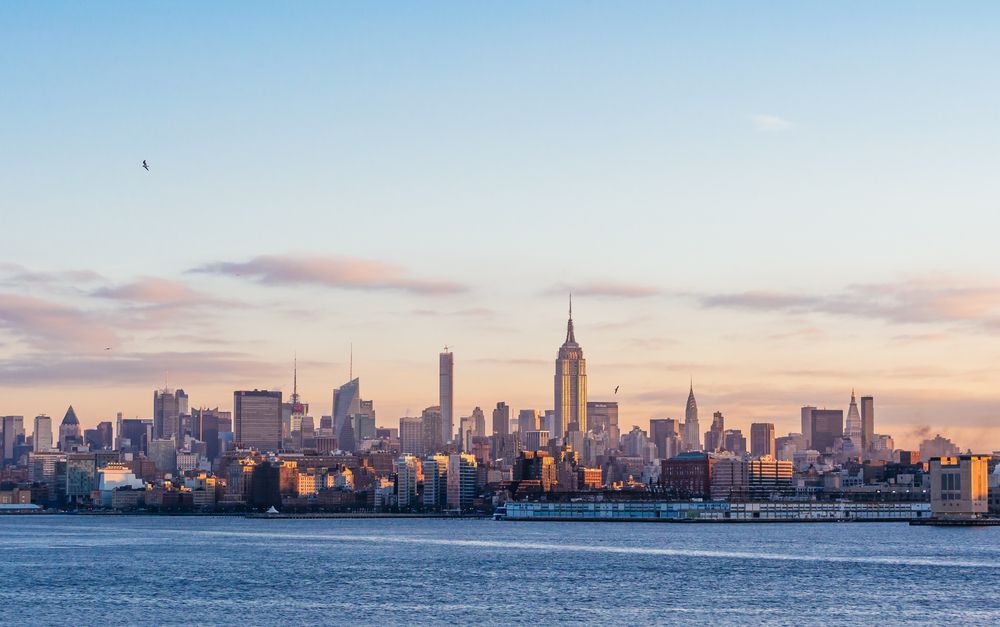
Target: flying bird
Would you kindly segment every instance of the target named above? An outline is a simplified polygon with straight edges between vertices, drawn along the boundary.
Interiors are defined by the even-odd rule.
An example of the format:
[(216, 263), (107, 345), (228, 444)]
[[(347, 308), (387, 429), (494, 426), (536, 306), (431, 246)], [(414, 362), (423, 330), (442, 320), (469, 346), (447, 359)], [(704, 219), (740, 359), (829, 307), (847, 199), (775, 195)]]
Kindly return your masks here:
[(105, 347), (104, 351), (110, 351), (111, 349), (111, 347)]
[(617, 394), (620, 387), (620, 385), (616, 385), (614, 392), (614, 394)]
[(142, 165), (142, 167), (148, 171), (149, 171), (149, 167), (146, 160), (143, 160)]

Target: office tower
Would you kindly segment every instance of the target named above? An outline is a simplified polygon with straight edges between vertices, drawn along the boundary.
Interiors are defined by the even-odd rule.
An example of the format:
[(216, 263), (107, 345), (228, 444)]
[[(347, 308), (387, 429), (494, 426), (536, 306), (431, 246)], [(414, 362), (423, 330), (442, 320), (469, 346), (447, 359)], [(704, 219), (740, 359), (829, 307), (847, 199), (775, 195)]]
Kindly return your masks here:
[(333, 392), (333, 421), (334, 435), (341, 450), (352, 453), (357, 447), (357, 443), (364, 437), (373, 437), (375, 413), (372, 401), (361, 400), (359, 378), (354, 378)]
[(801, 432), (805, 440), (805, 443), (808, 449), (814, 449), (812, 441), (812, 412), (818, 408), (811, 406), (805, 406), (801, 408)]
[(852, 389), (851, 397), (848, 414), (844, 428), (844, 437), (850, 439), (852, 443), (854, 452), (861, 452), (862, 440), (862, 423), (855, 396), (854, 390)]
[(833, 450), (837, 440), (843, 437), (843, 410), (812, 409), (810, 413), (810, 431), (811, 435), (810, 448), (823, 453)]
[(668, 444), (668, 440), (672, 439), (676, 439), (677, 434), (676, 427), (676, 421), (669, 418), (662, 419), (650, 419), (650, 438), (657, 448), (658, 459), (666, 459), (677, 453)]
[(103, 421), (98, 423), (96, 430), (98, 431), (100, 439), (101, 449), (112, 449), (114, 440), (113, 437), (113, 429), (111, 421)]
[(561, 431), (558, 426), (555, 410), (549, 409), (543, 412), (541, 419), (541, 429), (548, 431), (555, 437), (561, 437)]
[(789, 433), (788, 435), (775, 439), (775, 457), (779, 460), (788, 461), (792, 461), (796, 452), (803, 452), (808, 450), (804, 435), (797, 433)]
[(460, 453), (448, 456), (447, 485), (447, 502), (449, 508), (464, 510), (470, 508), (477, 494), (477, 463), (475, 457), (469, 454)]
[(304, 415), (308, 414), (309, 408), (308, 404), (301, 401), (301, 398), (297, 391), (297, 356), (293, 362), (293, 390), (288, 402), (282, 402), (282, 438), (284, 447), (294, 450), (302, 450), (302, 440), (301, 427)]
[(418, 482), (418, 475), (420, 474), (419, 461), (417, 457), (410, 455), (402, 455), (395, 462), (394, 467), (396, 478), (396, 485), (397, 505), (401, 508), (407, 508), (416, 505), (416, 501)]
[(91, 451), (95, 451), (107, 449), (111, 447), (112, 439), (111, 440), (112, 427), (110, 422), (105, 421), (98, 424), (96, 428), (92, 429), (86, 429), (84, 432), (84, 441), (89, 447)]
[(72, 406), (70, 406), (64, 416), (59, 428), (59, 449), (67, 453), (72, 446), (82, 444), (82, 434), (79, 421)]
[(133, 419), (122, 419), (118, 435), (119, 449), (124, 452), (139, 453), (146, 453), (148, 450), (148, 444), (153, 438), (153, 424), (151, 420)]
[(159, 471), (167, 473), (172, 473), (176, 471), (177, 453), (176, 443), (172, 437), (168, 439), (154, 439), (150, 441), (148, 447), (149, 451), (148, 456), (154, 463)]
[(421, 456), (425, 455), (423, 428), (423, 422), (421, 417), (401, 417), (399, 421), (399, 431), (400, 453)]
[(480, 407), (476, 406), (473, 410), (472, 414), (473, 426), (473, 437), (487, 437), (485, 414)]
[(775, 428), (773, 423), (753, 423), (751, 426), (751, 456), (756, 457), (775, 456)]
[(241, 448), (253, 448), (263, 452), (278, 452), (281, 448), (281, 411), (282, 393), (277, 391), (251, 390), (253, 391), (234, 391), (234, 425), (236, 445)]
[(498, 402), (492, 413), (492, 428), (493, 434), (502, 436), (510, 434), (510, 408), (505, 402)]
[(554, 406), (556, 414), (556, 425), (560, 430), (586, 432), (588, 428), (587, 413), (586, 365), (582, 349), (575, 338), (572, 314), (572, 302), (570, 298), (569, 315), (565, 343), (560, 347), (555, 365)]
[(648, 438), (646, 432), (638, 426), (634, 426), (630, 432), (624, 435), (621, 439), (621, 447), (624, 455), (634, 457), (640, 457), (645, 454)]
[(448, 443), (454, 435), (454, 369), (453, 354), (445, 346), (445, 352), (439, 353), (439, 405), (441, 409), (442, 421), (442, 431), (441, 442)]
[(35, 417), (34, 421), (33, 440), (33, 450), (36, 452), (44, 452), (52, 450), (53, 446), (53, 442), (52, 419), (46, 415), (40, 415)]
[[(281, 507), (281, 464), (265, 461), (253, 467), (250, 479), (250, 487), (247, 493), (247, 502), (249, 507), (256, 510), (266, 510), (272, 507), (276, 509)], [(278, 427), (278, 435), (280, 439), (280, 398), (276, 412)]]
[(746, 439), (740, 429), (729, 429), (724, 432), (724, 450), (739, 456), (747, 455), (747, 446)]
[(685, 412), (685, 445), (688, 450), (694, 451), (701, 450), (701, 437), (698, 419), (698, 410), (697, 405), (693, 391), (693, 380), (690, 386)]
[(611, 449), (617, 449), (621, 439), (621, 434), (619, 424), (619, 412), (618, 403), (613, 401), (605, 401), (601, 402), (587, 402), (587, 414), (588, 430), (607, 433)]
[(423, 428), (424, 445), (424, 451), (431, 454), (441, 452), (444, 446), (444, 442), (441, 437), (442, 433), (441, 422), (442, 424), (442, 417), (440, 407), (435, 406), (424, 409), (421, 415), (421, 419)]
[(169, 439), (173, 437), (179, 440), (180, 412), (177, 393), (167, 388), (154, 391), (153, 410), (154, 439)]
[(523, 433), (529, 431), (534, 431), (538, 430), (540, 426), (538, 412), (534, 409), (523, 409), (519, 411), (517, 422), (517, 430)]
[(361, 442), (367, 439), (376, 439), (376, 422), (374, 410), (367, 411), (365, 406), (371, 407), (373, 401), (362, 401), (362, 412), (354, 416), (354, 427), (356, 442)]
[(552, 489), (558, 478), (558, 471), (555, 459), (547, 451), (530, 450), (522, 452), (515, 462), (512, 468), (512, 476), (514, 481), (538, 481), (543, 492), (548, 492)]
[(334, 434), (339, 448), (344, 451), (351, 452), (355, 449), (355, 435), (351, 417), (361, 412), (360, 385), (359, 378), (353, 378), (333, 392), (333, 422)]
[(522, 432), (523, 448), (528, 451), (537, 451), (545, 449), (548, 445), (548, 442), (550, 438), (550, 432), (543, 430), (535, 430), (533, 431)]
[(423, 462), (424, 487), (423, 502), (426, 507), (443, 508), (447, 506), (447, 475), (449, 459), (447, 455), (434, 455), (426, 458)]
[(23, 423), (23, 416), (4, 416), (2, 419), (2, 458), (0, 461), (4, 464), (8, 464), (16, 462), (15, 455), (15, 447), (23, 445), (25, 440), (25, 435)]
[(220, 412), (217, 408), (213, 409), (201, 408), (193, 411), (194, 424), (196, 432), (195, 437), (206, 444), (206, 456), (209, 461), (213, 461), (218, 458), (220, 451), (220, 437), (221, 425), (223, 421), (223, 414), (228, 414), (228, 412)]
[(862, 448), (865, 453), (872, 451), (875, 443), (874, 422), (874, 400), (872, 396), (862, 396), (860, 405), (862, 428), (861, 432), (862, 442)]
[(706, 434), (704, 448), (705, 452), (716, 452), (722, 449), (724, 445), (724, 434), (725, 430), (724, 423), (724, 417), (721, 412), (717, 411), (713, 413), (713, 420), (710, 429)]
[(66, 456), (66, 497), (68, 502), (75, 503), (89, 501), (92, 492), (96, 486), (96, 479), (97, 463), (96, 456), (92, 453), (71, 453)]
[(461, 452), (470, 452), (471, 448), (471, 442), (474, 435), (474, 431), (473, 418), (470, 416), (462, 416), (459, 421), (459, 425), (458, 438), (455, 442), (459, 445)]

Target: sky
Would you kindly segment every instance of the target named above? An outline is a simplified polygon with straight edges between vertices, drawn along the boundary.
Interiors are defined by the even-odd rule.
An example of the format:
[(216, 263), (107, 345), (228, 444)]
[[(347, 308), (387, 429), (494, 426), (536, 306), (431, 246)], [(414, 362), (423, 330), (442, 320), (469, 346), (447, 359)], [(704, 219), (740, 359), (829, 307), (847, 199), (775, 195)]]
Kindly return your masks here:
[(554, 359), (565, 334), (567, 294), (573, 292), (576, 335), (587, 359), (590, 399), (619, 401), (623, 432), (654, 417), (681, 417), (692, 378), (706, 431), (714, 410), (748, 434), (750, 422), (773, 421), (779, 434), (798, 430), (801, 405), (846, 409), (852, 389), (875, 396), (877, 429), (907, 448), (938, 432), (980, 452), (1000, 450), (998, 207), (1000, 77), (997, 3), (861, 2), (767, 2), (195, 3), (3, 3), (0, 12), (0, 414), (61, 416), (72, 403), (85, 427), (123, 413), (149, 418), (154, 387), (185, 388), (193, 405), (231, 407), (233, 389), (291, 389), (293, 359), (299, 358), (299, 390), (316, 416), (330, 413), (331, 391), (354, 373), (385, 427), (437, 403), (437, 354), (448, 344), (456, 356), (456, 416), (504, 400), (515, 409), (552, 407)]

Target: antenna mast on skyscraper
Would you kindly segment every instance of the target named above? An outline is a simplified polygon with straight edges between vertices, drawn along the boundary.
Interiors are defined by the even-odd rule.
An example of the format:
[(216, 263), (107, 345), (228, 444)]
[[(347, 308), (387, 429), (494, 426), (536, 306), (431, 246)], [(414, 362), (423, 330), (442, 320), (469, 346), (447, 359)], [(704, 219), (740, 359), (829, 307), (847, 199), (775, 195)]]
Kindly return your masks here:
[(299, 397), (297, 393), (297, 350), (294, 355), (293, 376), (293, 386), (292, 403), (299, 403)]
[(349, 381), (353, 381), (353, 343), (351, 341), (349, 351)]

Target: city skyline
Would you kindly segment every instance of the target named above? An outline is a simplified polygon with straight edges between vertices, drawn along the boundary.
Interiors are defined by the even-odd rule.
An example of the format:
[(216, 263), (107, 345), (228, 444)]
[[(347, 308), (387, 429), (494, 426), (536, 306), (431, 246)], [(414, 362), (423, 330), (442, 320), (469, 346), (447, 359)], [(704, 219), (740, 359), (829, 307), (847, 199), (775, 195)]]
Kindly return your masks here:
[(1000, 301), (992, 233), (1000, 226), (990, 167), (997, 157), (999, 80), (989, 63), (1000, 51), (992, 28), (1000, 8), (975, 2), (962, 11), (882, 5), (717, 7), (648, 2), (620, 7), (511, 4), (502, 12), (474, 6), (316, 6), (302, 12), (234, 11), (225, 4), (199, 8), (197, 21), (158, 7), (76, 6), (6, 5), (0, 25), (0, 55), (19, 61), (0, 68), (7, 91), (0, 198), (11, 239), (0, 256), (0, 393), (4, 414), (60, 416), (71, 403), (87, 428), (116, 415), (148, 416), (149, 391), (169, 383), (209, 406), (229, 406), (234, 389), (291, 389), (293, 355), (299, 351), (301, 394), (319, 409), (349, 377), (349, 345), (383, 423), (439, 402), (437, 355), (444, 345), (455, 347), (455, 418), (503, 400), (512, 408), (549, 409), (553, 334), (563, 325), (565, 293), (575, 293), (578, 335), (586, 347), (589, 397), (606, 401), (618, 385), (622, 432), (658, 417), (682, 418), (689, 379), (694, 376), (703, 425), (715, 410), (734, 423), (773, 422), (780, 433), (795, 431), (801, 405), (844, 408), (851, 388), (878, 398), (879, 425), (907, 447), (934, 433), (1000, 450), (1000, 392), (995, 387)]
[[(816, 406), (807, 404), (800, 405), (796, 410), (801, 413), (791, 421), (765, 416), (753, 416), (745, 419), (729, 417), (729, 424), (737, 427), (736, 431), (746, 431), (743, 436), (748, 437), (757, 423), (767, 421), (773, 431), (777, 426), (777, 433), (806, 434), (807, 440), (813, 436), (806, 424), (805, 412), (838, 415), (839, 430), (847, 440), (854, 439), (856, 450), (867, 450), (872, 442), (861, 435), (874, 433), (874, 397), (870, 395), (861, 397), (865, 418), (859, 412), (854, 388), (852, 388), (847, 410), (835, 408), (837, 404)], [(565, 338), (556, 360), (556, 376), (553, 386), (556, 401), (563, 397), (571, 406), (582, 405), (580, 412), (586, 417), (589, 405), (614, 401), (616, 421), (619, 409), (617, 388), (609, 396), (596, 398), (588, 395), (586, 380), (586, 369), (582, 346), (576, 341), (571, 303)], [(180, 417), (197, 408), (217, 408), (230, 409), (238, 415), (238, 400), (244, 394), (274, 395), (279, 403), (284, 390), (280, 388), (272, 390), (234, 391), (234, 404), (217, 403), (193, 404), (189, 409), (189, 394), (182, 388), (170, 388), (166, 386), (154, 390), (152, 412), (147, 415), (140, 413), (130, 416), (121, 411), (121, 417), (150, 420), (154, 437), (164, 437), (164, 432), (177, 433), (180, 428)], [(353, 343), (350, 348), (349, 381), (333, 389), (329, 415), (320, 405), (313, 403), (313, 407), (319, 409), (316, 416), (311, 416), (308, 402), (304, 403), (304, 413), (309, 414), (316, 424), (323, 424), (318, 418), (328, 419), (334, 435), (339, 442), (347, 442), (352, 449), (356, 440), (353, 429), (353, 416), (359, 413), (372, 413), (373, 401), (360, 400), (360, 376), (355, 376), (353, 368)], [(619, 426), (626, 426), (622, 433), (631, 428), (649, 429), (652, 434), (653, 423), (667, 419), (675, 421), (682, 430), (679, 434), (692, 450), (702, 450), (701, 438), (710, 436), (698, 421), (698, 404), (695, 393), (693, 377), (691, 377), (683, 413), (676, 415), (659, 414)], [(446, 346), (446, 351), (438, 354), (439, 399), (452, 398), (454, 393), (454, 353)], [(893, 438), (890, 428), (885, 428), (886, 433), (894, 442), (897, 450), (915, 449), (926, 440), (944, 433), (941, 429), (923, 428), (914, 433), (912, 443), (906, 436)], [(455, 439), (456, 431), (448, 428), (442, 405), (426, 407), (425, 413), (432, 410), (439, 416), (441, 433), (439, 441), (443, 443)], [(515, 412), (534, 412), (537, 423), (543, 413), (551, 412), (554, 425), (559, 425), (562, 418), (558, 410), (541, 406), (515, 408)], [(302, 395), (298, 393), (298, 354), (293, 359), (291, 403), (298, 403)], [(396, 418), (373, 420), (379, 427), (402, 427), (402, 419), (414, 415), (409, 406), (404, 414), (400, 414), (398, 424)], [(477, 404), (474, 409), (459, 412), (463, 421), (482, 408)], [(715, 431), (715, 421), (720, 420), (723, 410), (716, 409), (711, 431)], [(555, 430), (561, 433), (577, 423), (570, 421)], [(74, 408), (70, 403), (67, 413), (77, 420)], [(715, 448), (725, 448), (721, 439), (715, 443)], [(109, 418), (100, 418), (94, 423), (108, 423)], [(165, 409), (164, 398), (168, 401), (172, 409)], [(491, 424), (490, 431), (496, 432), (496, 425)], [(37, 417), (48, 416), (45, 412), (39, 412)], [(88, 428), (89, 424), (81, 424), (80, 429)], [(344, 431), (349, 424), (352, 428)], [(785, 430), (786, 423), (791, 425)]]

